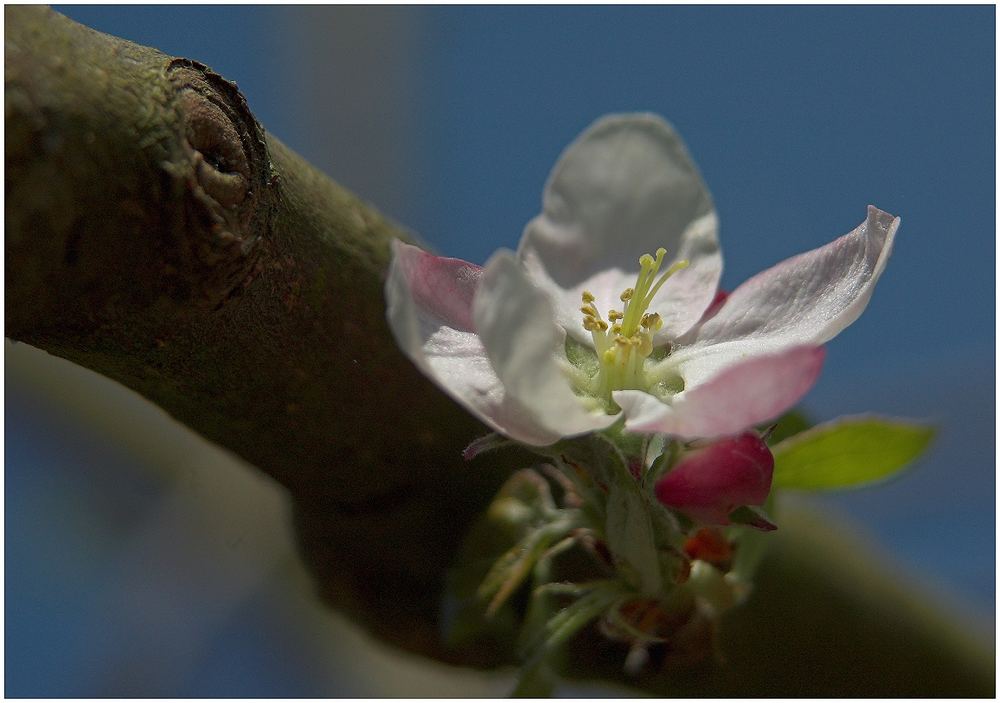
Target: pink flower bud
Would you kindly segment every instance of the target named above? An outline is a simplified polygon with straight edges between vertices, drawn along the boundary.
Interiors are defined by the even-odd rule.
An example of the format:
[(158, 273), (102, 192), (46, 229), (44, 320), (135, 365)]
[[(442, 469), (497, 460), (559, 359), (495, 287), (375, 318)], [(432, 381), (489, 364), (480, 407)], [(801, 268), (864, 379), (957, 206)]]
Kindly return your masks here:
[(730, 525), (730, 513), (738, 507), (748, 505), (763, 505), (770, 491), (774, 463), (773, 456), (764, 442), (755, 432), (749, 431), (740, 435), (721, 440), (685, 456), (673, 469), (657, 482), (655, 492), (660, 502), (703, 524)]

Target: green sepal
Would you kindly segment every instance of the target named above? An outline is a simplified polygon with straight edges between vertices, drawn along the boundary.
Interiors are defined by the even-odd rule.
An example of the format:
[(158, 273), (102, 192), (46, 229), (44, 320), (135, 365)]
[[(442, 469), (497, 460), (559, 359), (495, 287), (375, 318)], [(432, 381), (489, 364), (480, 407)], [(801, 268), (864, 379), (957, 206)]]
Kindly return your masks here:
[[(535, 627), (527, 628), (525, 633), (527, 658), (522, 668), (517, 686), (512, 693), (512, 697), (536, 697), (549, 695), (554, 685), (553, 659), (557, 657), (561, 647), (577, 633), (592, 622), (606, 613), (629, 592), (618, 581), (608, 580), (578, 585), (582, 594), (567, 606), (554, 612), (544, 607), (538, 613), (547, 616), (544, 622), (534, 623)], [(545, 596), (546, 587), (537, 588), (532, 601)]]
[(503, 448), (517, 445), (517, 443), (498, 433), (490, 433), (472, 441), (462, 452), (462, 456), (465, 461), (471, 461), (481, 454)]
[(759, 429), (764, 430), (768, 427), (774, 427), (768, 438), (768, 443), (773, 446), (789, 438), (797, 435), (811, 428), (813, 424), (803, 413), (797, 410), (792, 410), (779, 417), (777, 421)]
[(616, 482), (610, 486), (607, 504), (605, 535), (609, 549), (614, 557), (619, 571), (627, 576), (637, 590), (650, 595), (658, 595), (664, 586), (660, 569), (656, 541), (650, 515), (649, 507), (638, 490), (636, 482)]
[(729, 513), (728, 518), (733, 524), (749, 526), (761, 531), (767, 532), (776, 530), (777, 526), (772, 523), (762, 512), (757, 510), (750, 506), (741, 506)]
[[(735, 525), (726, 529), (727, 538), (735, 545), (735, 553), (730, 572), (731, 577), (742, 584), (748, 589), (753, 582), (757, 568), (771, 546), (773, 537), (767, 532), (759, 530), (746, 529), (741, 525)], [(775, 491), (772, 491), (764, 506), (765, 513), (769, 516), (774, 516), (778, 513), (778, 509)]]
[(771, 448), (775, 463), (774, 467), (773, 486), (778, 488), (816, 491), (859, 487), (891, 478), (923, 453), (934, 436), (934, 428), (909, 421), (865, 415), (840, 418), (814, 427), (778, 443)]
[[(474, 647), (497, 648), (499, 652), (513, 650), (521, 617), (509, 604), (500, 603), (489, 618), (481, 594), (486, 578), (492, 574), (497, 560), (558, 514), (547, 482), (533, 470), (522, 470), (512, 475), (499, 491), (487, 510), (474, 524), (466, 536), (447, 578), (443, 607), (446, 638), (448, 645), (457, 648)], [(492, 598), (503, 583), (502, 579), (487, 598)]]
[(565, 516), (533, 531), (497, 560), (486, 576), (477, 592), (477, 598), (489, 601), (486, 611), (487, 617), (491, 617), (524, 582), (537, 564), (572, 546), (573, 540), (571, 534), (578, 524), (576, 511), (566, 511)]
[(653, 485), (671, 468), (676, 464), (680, 451), (680, 443), (674, 439), (664, 443), (662, 451), (652, 462), (646, 474), (645, 479), (646, 485)]

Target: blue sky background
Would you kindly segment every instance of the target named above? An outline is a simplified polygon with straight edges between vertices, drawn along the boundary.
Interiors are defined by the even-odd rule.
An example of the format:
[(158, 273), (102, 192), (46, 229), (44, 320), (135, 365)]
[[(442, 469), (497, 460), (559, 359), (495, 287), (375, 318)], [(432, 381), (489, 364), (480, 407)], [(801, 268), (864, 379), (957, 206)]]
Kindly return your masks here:
[[(515, 247), (523, 225), (539, 210), (542, 184), (559, 153), (588, 123), (608, 112), (646, 110), (665, 115), (683, 135), (717, 203), (726, 265), (723, 282), (728, 288), (785, 257), (823, 244), (861, 223), (869, 203), (903, 217), (894, 255), (865, 316), (829, 345), (826, 370), (804, 407), (816, 420), (869, 411), (925, 418), (941, 430), (933, 452), (910, 474), (885, 487), (828, 498), (825, 504), (852, 515), (905, 566), (946, 591), (971, 612), (992, 617), (994, 611), (995, 499), (995, 38), (994, 7), (559, 7), (378, 9), (238, 7), (73, 7), (58, 9), (97, 29), (205, 62), (240, 85), (264, 127), (438, 248), (452, 255), (482, 262), (497, 246)], [(45, 663), (20, 661), (8, 646), (8, 690), (28, 696)], [(17, 452), (22, 441), (8, 428), (7, 511), (20, 500)], [(36, 592), (39, 619), (8, 621), (8, 641), (45, 620), (45, 602), (60, 603), (60, 594)], [(23, 563), (38, 557), (36, 549), (8, 551), (8, 590)]]

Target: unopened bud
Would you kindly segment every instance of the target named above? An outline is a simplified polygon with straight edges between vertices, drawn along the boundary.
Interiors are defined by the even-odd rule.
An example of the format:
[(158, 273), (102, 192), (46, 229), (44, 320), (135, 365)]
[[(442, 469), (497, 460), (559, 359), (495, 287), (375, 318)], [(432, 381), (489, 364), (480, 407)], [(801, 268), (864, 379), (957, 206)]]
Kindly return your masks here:
[(763, 505), (769, 495), (773, 473), (774, 459), (768, 447), (754, 431), (748, 431), (738, 436), (720, 440), (683, 458), (673, 469), (657, 482), (655, 492), (660, 502), (700, 523), (712, 525), (731, 525), (730, 513), (744, 505)]

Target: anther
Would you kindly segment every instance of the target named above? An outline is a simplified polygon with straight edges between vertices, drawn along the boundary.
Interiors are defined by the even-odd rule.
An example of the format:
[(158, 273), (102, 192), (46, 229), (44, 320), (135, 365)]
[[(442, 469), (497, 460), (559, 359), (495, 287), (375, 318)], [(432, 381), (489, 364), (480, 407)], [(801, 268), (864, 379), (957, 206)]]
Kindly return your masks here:
[(657, 313), (645, 313), (641, 320), (641, 326), (649, 330), (656, 331), (663, 327), (663, 322), (661, 316)]
[(634, 293), (634, 289), (630, 287), (625, 289), (620, 296), (620, 300), (623, 302), (627, 302), (633, 297)]
[(584, 290), (582, 294), (582, 299), (585, 304), (589, 304), (595, 302), (595, 297), (590, 291)]

